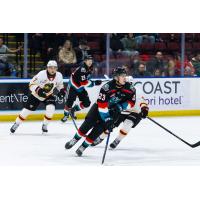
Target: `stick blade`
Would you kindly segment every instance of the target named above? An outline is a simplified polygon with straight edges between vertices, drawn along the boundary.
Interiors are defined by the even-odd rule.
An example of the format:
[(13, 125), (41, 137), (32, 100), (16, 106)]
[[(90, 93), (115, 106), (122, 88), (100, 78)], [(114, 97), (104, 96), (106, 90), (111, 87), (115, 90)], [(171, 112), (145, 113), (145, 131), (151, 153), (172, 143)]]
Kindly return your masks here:
[(200, 141), (192, 145), (192, 149), (193, 148), (200, 146)]

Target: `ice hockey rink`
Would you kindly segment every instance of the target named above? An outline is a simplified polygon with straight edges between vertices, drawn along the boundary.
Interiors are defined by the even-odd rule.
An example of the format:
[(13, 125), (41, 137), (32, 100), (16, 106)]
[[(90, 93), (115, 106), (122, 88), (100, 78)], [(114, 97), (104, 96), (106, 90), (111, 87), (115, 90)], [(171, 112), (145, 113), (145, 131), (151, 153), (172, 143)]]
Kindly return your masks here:
[[(82, 157), (77, 157), (75, 151), (79, 146), (81, 144), (82, 140), (69, 150), (65, 150), (64, 146), (67, 141), (72, 138), (76, 130), (71, 120), (64, 124), (59, 121), (53, 121), (49, 126), (49, 133), (45, 135), (41, 135), (41, 126), (42, 122), (28, 122), (24, 122), (18, 129), (14, 135), (10, 135), (9, 130), (12, 123), (10, 122), (0, 122), (0, 165), (3, 166), (7, 165), (12, 166), (20, 165), (25, 166), (48, 166), (73, 165), (80, 166), (85, 165), (100, 166), (105, 145), (105, 141), (98, 146), (88, 148), (84, 153)], [(129, 134), (119, 145), (115, 150), (108, 149), (105, 165), (112, 166), (130, 166), (137, 165), (141, 166), (158, 165), (200, 165), (200, 146), (196, 148), (192, 148), (186, 145), (147, 119), (145, 119), (134, 129)], [(164, 117), (160, 118), (152, 118), (154, 119), (185, 140), (191, 143), (195, 143), (200, 141), (200, 117)], [(111, 143), (118, 133), (118, 129), (115, 129), (110, 138)], [(78, 127), (82, 122), (82, 120), (77, 121)]]

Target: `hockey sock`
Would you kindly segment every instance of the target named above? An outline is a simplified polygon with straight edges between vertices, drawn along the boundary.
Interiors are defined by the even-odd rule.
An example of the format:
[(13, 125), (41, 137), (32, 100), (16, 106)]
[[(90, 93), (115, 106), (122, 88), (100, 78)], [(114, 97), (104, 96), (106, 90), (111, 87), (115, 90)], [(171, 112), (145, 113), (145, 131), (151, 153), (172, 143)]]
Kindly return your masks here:
[(18, 124), (22, 123), (32, 111), (25, 108), (23, 108), (18, 117), (17, 117), (15, 122)]
[(83, 143), (82, 142), (82, 146), (86, 148), (91, 145), (94, 141), (87, 137)]
[(46, 112), (44, 118), (43, 124), (47, 125), (52, 118), (55, 111), (55, 106), (52, 104), (48, 105), (46, 107)]
[(118, 136), (117, 139), (121, 141), (128, 133), (131, 129), (134, 123), (130, 120), (128, 119), (126, 119), (123, 124), (123, 127), (121, 128)]
[(128, 133), (126, 132), (122, 129), (120, 129), (119, 134), (117, 138), (120, 142)]
[(99, 137), (101, 137), (99, 138), (103, 140), (107, 137), (107, 133), (103, 132)]
[(85, 137), (85, 134), (80, 131), (82, 130), (78, 129), (78, 131), (75, 135), (74, 138), (77, 140), (81, 139), (84, 135)]

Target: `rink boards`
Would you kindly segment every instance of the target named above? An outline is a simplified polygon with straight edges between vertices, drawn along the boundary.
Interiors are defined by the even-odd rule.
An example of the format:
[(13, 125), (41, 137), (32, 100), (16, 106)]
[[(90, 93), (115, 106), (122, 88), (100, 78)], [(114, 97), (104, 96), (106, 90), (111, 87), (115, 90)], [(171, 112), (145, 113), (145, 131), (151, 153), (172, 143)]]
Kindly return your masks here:
[[(179, 116), (200, 115), (200, 80), (198, 77), (192, 78), (156, 78), (134, 79), (133, 84), (134, 82), (135, 87), (140, 91), (148, 102), (150, 109), (150, 116)], [(2, 79), (0, 82), (0, 121), (7, 121), (14, 120), (23, 106), (27, 101), (29, 92), (28, 88), (28, 84), (31, 79)], [(59, 99), (56, 95), (57, 107), (56, 113), (54, 116), (54, 120), (60, 119), (63, 115), (64, 99)], [(97, 99), (100, 88), (100, 86), (96, 86), (92, 88), (87, 88), (91, 102), (94, 103)], [(44, 114), (44, 106), (40, 105), (39, 109), (32, 115), (27, 119), (34, 120), (42, 119)], [(80, 119), (85, 117), (85, 115), (89, 109), (85, 109), (77, 115)], [(68, 81), (66, 78), (64, 81), (66, 86)]]

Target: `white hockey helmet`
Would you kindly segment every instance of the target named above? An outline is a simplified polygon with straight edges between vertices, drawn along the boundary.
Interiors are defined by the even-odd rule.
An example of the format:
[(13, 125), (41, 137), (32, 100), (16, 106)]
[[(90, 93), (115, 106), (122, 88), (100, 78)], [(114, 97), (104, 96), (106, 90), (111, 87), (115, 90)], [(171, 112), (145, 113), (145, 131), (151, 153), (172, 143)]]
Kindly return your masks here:
[(56, 61), (54, 60), (49, 60), (47, 64), (47, 67), (56, 67), (57, 69), (58, 66)]

